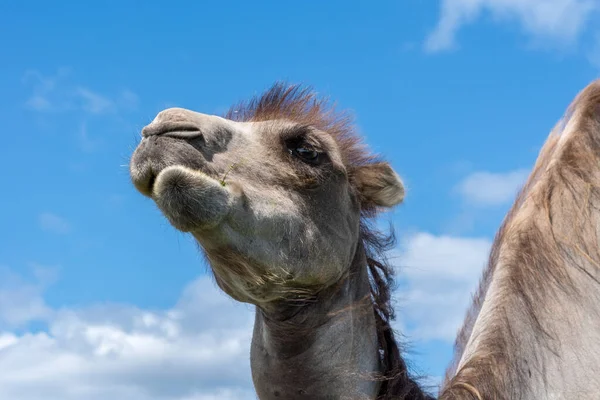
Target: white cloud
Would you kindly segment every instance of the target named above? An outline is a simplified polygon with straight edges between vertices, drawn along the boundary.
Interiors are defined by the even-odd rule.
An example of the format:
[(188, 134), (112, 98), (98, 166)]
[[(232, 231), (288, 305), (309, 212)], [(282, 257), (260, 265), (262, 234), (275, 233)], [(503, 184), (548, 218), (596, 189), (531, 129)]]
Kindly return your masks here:
[(455, 189), (464, 199), (468, 203), (472, 205), (483, 206), (497, 206), (509, 203), (515, 199), (518, 191), (525, 182), (530, 172), (530, 171), (523, 169), (502, 173), (494, 173), (485, 171), (472, 173), (459, 183)]
[(0, 267), (0, 350), (9, 345), (16, 339), (9, 335), (5, 335), (1, 334), (2, 328), (16, 328), (21, 327), (28, 322), (43, 320), (49, 318), (53, 311), (47, 307), (43, 299), (43, 292), (48, 284), (52, 283), (53, 270), (48, 268), (35, 265), (33, 268), (33, 273), (36, 279), (32, 281), (28, 281), (16, 274), (6, 267)]
[[(48, 325), (48, 332), (17, 334), (8, 331), (0, 332), (0, 398), (17, 398), (21, 400), (105, 400), (169, 400), (256, 399), (250, 378), (249, 351), (253, 314), (248, 306), (233, 301), (220, 292), (209, 278), (203, 277), (190, 284), (174, 307), (166, 311), (146, 310), (124, 305), (100, 305), (78, 309), (55, 309), (41, 315), (34, 314), (29, 318), (45, 319)], [(18, 301), (40, 303), (43, 309), (48, 310), (39, 292), (28, 292), (32, 299), (23, 294), (11, 299), (10, 294), (0, 299), (0, 305), (4, 305), (6, 300), (13, 304)], [(14, 281), (11, 286), (16, 288), (23, 287), (22, 283)], [(0, 316), (6, 310), (0, 308)]]
[(417, 233), (404, 239), (395, 263), (400, 267), (399, 275), (401, 287), (396, 294), (399, 304), (398, 314), (402, 327), (412, 338), (421, 340), (436, 339), (453, 342), (471, 302), (471, 295), (475, 290), (488, 257), (491, 241), (486, 238), (476, 238), (445, 236), (437, 236), (427, 233)]
[[(101, 304), (79, 308), (51, 308), (44, 302), (43, 291), (55, 278), (54, 270), (37, 267), (31, 283), (13, 274), (0, 277), (0, 322), (0, 365), (0, 398), (27, 400), (202, 400), (255, 399), (250, 373), (249, 354), (253, 322), (253, 312), (250, 306), (236, 302), (222, 293), (209, 277), (201, 277), (186, 287), (176, 304), (168, 310), (152, 310), (121, 304)], [(395, 295), (399, 301), (398, 314), (403, 325), (402, 330), (415, 340), (439, 339), (452, 342), (470, 301), (470, 294), (475, 288), (489, 251), (490, 241), (484, 238), (466, 238), (418, 233), (405, 238), (400, 247), (398, 264), (401, 287)], [(48, 326), (44, 332), (16, 334), (12, 327), (30, 321), (44, 321)]]
[(441, 15), (437, 25), (425, 42), (425, 50), (429, 52), (448, 50), (456, 47), (456, 36), (461, 27), (473, 22), (487, 12), (497, 21), (508, 22), (516, 21), (530, 38), (538, 40), (544, 40), (560, 44), (569, 44), (574, 42), (585, 28), (593, 12), (597, 10), (600, 5), (598, 0), (441, 0)]
[(130, 110), (136, 108), (139, 102), (138, 96), (130, 90), (126, 89), (113, 96), (107, 96), (84, 86), (74, 85), (68, 81), (70, 73), (68, 69), (63, 68), (58, 70), (56, 74), (47, 77), (38, 71), (32, 70), (27, 71), (24, 76), (24, 83), (31, 86), (33, 92), (25, 103), (28, 108), (40, 112), (57, 112), (80, 111), (90, 114), (104, 114), (113, 113), (120, 109)]
[(39, 222), (42, 229), (53, 233), (60, 234), (68, 234), (71, 230), (71, 226), (67, 220), (60, 216), (49, 212), (45, 212), (39, 215)]

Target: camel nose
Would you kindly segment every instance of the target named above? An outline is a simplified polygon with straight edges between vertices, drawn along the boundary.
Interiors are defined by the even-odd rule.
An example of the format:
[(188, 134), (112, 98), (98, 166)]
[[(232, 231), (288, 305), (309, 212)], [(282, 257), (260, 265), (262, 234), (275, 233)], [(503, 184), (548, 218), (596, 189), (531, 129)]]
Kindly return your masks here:
[(170, 108), (159, 112), (153, 121), (148, 125), (142, 129), (142, 136), (145, 138), (162, 135), (175, 138), (190, 139), (200, 136), (205, 132), (213, 131), (223, 124), (222, 119), (218, 117), (203, 114), (183, 108)]
[(153, 121), (142, 129), (142, 137), (147, 138), (153, 136), (165, 135), (170, 136), (180, 137), (184, 138), (201, 134), (201, 131), (194, 114), (198, 114), (192, 111), (181, 108), (169, 108), (158, 113)]
[(217, 116), (204, 114), (181, 108), (170, 108), (159, 112), (153, 121), (142, 129), (142, 142), (150, 139), (167, 138), (175, 139), (187, 142), (198, 149), (201, 147), (206, 154), (226, 151), (234, 136), (237, 144), (246, 143), (245, 138), (251, 131), (245, 125)]

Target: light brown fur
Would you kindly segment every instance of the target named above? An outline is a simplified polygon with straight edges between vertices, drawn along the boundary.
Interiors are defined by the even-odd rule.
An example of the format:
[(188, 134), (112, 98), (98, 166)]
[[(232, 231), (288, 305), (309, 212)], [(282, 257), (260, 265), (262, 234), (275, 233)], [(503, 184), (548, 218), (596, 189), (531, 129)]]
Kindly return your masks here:
[[(600, 340), (590, 348), (568, 348), (568, 339), (576, 333), (582, 335), (582, 342), (597, 334), (589, 329), (590, 323), (580, 318), (596, 320), (595, 326), (600, 327), (600, 244), (599, 240), (600, 216), (598, 212), (600, 205), (600, 80), (586, 87), (569, 108), (565, 118), (553, 131), (542, 149), (532, 172), (496, 236), (487, 268), (455, 345), (455, 358), (447, 373), (440, 399), (572, 399), (597, 399), (600, 367), (590, 370), (588, 365), (600, 360)], [(570, 365), (570, 351), (582, 358), (581, 366)], [(490, 304), (483, 315), (482, 306), (487, 300)], [(494, 295), (489, 293), (492, 285), (496, 285)], [(571, 371), (560, 372), (563, 367)]]

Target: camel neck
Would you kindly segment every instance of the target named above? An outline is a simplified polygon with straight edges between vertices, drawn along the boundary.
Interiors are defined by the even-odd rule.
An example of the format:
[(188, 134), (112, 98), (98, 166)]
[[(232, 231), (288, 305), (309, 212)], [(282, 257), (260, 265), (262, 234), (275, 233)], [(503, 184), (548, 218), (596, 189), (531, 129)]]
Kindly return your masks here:
[(380, 370), (377, 336), (364, 250), (358, 248), (349, 275), (336, 286), (323, 291), (315, 301), (301, 304), (283, 303), (266, 311), (257, 307), (251, 354), (252, 375), (260, 400), (283, 399), (291, 400), (300, 399), (322, 400), (347, 399), (375, 399), (380, 384), (373, 378)]

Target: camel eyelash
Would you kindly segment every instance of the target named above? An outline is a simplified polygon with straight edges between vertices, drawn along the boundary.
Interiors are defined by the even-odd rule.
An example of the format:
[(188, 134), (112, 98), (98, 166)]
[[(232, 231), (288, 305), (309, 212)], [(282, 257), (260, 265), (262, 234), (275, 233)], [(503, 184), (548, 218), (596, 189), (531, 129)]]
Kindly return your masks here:
[(287, 147), (301, 145), (310, 147), (310, 148), (323, 153), (325, 152), (322, 146), (319, 141), (315, 138), (311, 128), (306, 126), (297, 126), (299, 127), (294, 127), (283, 132), (282, 131), (281, 137), (283, 141)]

